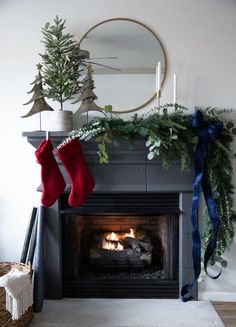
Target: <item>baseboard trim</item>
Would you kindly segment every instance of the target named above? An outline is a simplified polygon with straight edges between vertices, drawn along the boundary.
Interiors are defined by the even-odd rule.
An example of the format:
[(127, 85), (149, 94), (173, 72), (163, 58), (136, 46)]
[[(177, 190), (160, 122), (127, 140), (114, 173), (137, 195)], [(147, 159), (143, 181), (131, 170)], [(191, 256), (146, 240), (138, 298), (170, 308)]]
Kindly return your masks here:
[(205, 291), (201, 292), (199, 290), (198, 296), (198, 300), (215, 301), (236, 302), (236, 293), (232, 292), (209, 292)]

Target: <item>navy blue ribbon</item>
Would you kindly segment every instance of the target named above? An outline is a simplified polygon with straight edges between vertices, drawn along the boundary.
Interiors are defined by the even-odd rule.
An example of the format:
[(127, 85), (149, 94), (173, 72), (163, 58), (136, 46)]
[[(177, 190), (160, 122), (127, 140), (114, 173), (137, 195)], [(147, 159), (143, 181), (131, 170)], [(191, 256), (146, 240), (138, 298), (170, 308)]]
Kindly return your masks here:
[(211, 220), (213, 231), (212, 235), (208, 241), (208, 244), (204, 256), (204, 267), (206, 272), (210, 277), (215, 279), (220, 276), (221, 272), (215, 276), (210, 275), (207, 270), (207, 265), (210, 258), (213, 255), (216, 248), (218, 231), (219, 231), (219, 216), (216, 204), (213, 198), (211, 187), (208, 181), (206, 168), (207, 162), (208, 147), (212, 139), (216, 139), (220, 137), (223, 126), (223, 123), (219, 121), (208, 122), (204, 121), (202, 111), (196, 111), (192, 117), (192, 125), (198, 137), (198, 143), (195, 152), (195, 176), (193, 186), (193, 193), (191, 214), (192, 230), (192, 237), (193, 241), (192, 252), (194, 271), (194, 280), (191, 282), (183, 286), (181, 293), (182, 301), (185, 302), (194, 298), (191, 295), (186, 297), (186, 295), (192, 291), (193, 287), (201, 272), (201, 243), (200, 234), (198, 228), (198, 209), (200, 198), (201, 185), (202, 188), (208, 211), (209, 216)]

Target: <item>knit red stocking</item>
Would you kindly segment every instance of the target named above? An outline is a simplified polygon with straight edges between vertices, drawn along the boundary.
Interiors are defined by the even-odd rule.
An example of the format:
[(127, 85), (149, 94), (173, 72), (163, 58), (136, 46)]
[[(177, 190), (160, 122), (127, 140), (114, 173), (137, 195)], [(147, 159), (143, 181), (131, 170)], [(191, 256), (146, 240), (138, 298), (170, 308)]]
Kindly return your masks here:
[(70, 179), (71, 185), (71, 191), (68, 200), (69, 205), (72, 207), (76, 207), (83, 203), (88, 195), (92, 192), (95, 184), (93, 179), (86, 164), (83, 153), (82, 154), (81, 146), (77, 139), (74, 139), (57, 149), (57, 153), (59, 158), (62, 162), (67, 172)]
[(52, 206), (58, 197), (64, 189), (66, 185), (64, 179), (53, 154), (53, 148), (52, 144), (50, 140), (45, 140), (41, 142), (41, 143), (35, 153), (37, 161), (41, 166), (42, 193), (41, 202), (43, 206), (48, 207)]

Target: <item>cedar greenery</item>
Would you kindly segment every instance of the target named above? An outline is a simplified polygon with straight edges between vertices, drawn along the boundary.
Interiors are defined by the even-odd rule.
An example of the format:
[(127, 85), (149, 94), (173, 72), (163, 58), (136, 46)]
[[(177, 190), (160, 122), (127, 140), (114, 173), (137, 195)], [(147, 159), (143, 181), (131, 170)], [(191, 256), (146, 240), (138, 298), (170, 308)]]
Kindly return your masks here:
[[(214, 108), (208, 108), (204, 111), (206, 120), (215, 120), (222, 116), (221, 119), (224, 123), (221, 139), (211, 143), (211, 147), (209, 151), (207, 167), (208, 178), (212, 188), (214, 199), (217, 205), (220, 219), (220, 224), (217, 247), (215, 254), (211, 259), (211, 264), (215, 264), (216, 261), (223, 267), (227, 267), (227, 261), (222, 256), (226, 249), (228, 249), (232, 243), (234, 235), (234, 224), (236, 221), (236, 213), (233, 209), (233, 201), (234, 187), (232, 184), (233, 169), (232, 164), (232, 160), (236, 155), (232, 153), (231, 144), (233, 142), (233, 138), (236, 134), (236, 130), (234, 122), (225, 120), (225, 114), (230, 112), (230, 110), (218, 110)], [(209, 216), (206, 208), (204, 208), (201, 221), (202, 225), (203, 251), (206, 247), (209, 237), (212, 233), (212, 229)]]
[[(100, 163), (109, 163), (109, 156), (106, 150), (106, 143), (112, 143), (117, 146), (121, 139), (129, 140), (131, 146), (135, 136), (139, 135), (145, 138), (148, 151), (147, 156), (149, 160), (160, 157), (163, 167), (169, 169), (174, 159), (179, 158), (182, 171), (189, 171), (194, 154), (194, 150), (197, 142), (197, 138), (191, 127), (191, 122), (192, 116), (186, 113), (186, 108), (177, 104), (174, 109), (172, 104), (167, 104), (159, 108), (155, 108), (143, 116), (134, 115), (130, 121), (125, 121), (118, 117), (112, 115), (111, 106), (105, 106), (104, 117), (95, 117), (92, 121), (85, 125), (80, 129), (72, 132), (69, 136), (78, 138), (87, 141), (95, 138), (98, 143), (98, 152)], [(231, 245), (234, 235), (234, 224), (236, 221), (236, 213), (233, 209), (233, 193), (232, 176), (233, 172), (232, 167), (232, 159), (234, 156), (230, 148), (234, 135), (236, 135), (236, 129), (235, 124), (231, 121), (224, 121), (225, 114), (230, 110), (219, 110), (212, 108), (206, 108), (203, 112), (205, 121), (218, 120), (221, 115), (224, 123), (224, 127), (220, 139), (212, 142), (209, 151), (207, 166), (208, 177), (218, 209), (221, 223), (220, 224), (216, 254), (211, 259), (212, 264), (218, 262), (225, 268), (227, 263), (222, 256), (225, 250)], [(200, 223), (202, 231), (203, 250), (205, 249), (212, 231), (210, 220), (206, 209), (205, 208)]]
[(54, 20), (54, 24), (46, 23), (45, 27), (42, 29), (43, 37), (43, 41), (45, 48), (45, 53), (40, 55), (43, 61), (43, 68), (42, 72), (45, 87), (43, 92), (44, 96), (60, 103), (60, 110), (63, 110), (63, 103), (77, 93), (79, 88), (78, 82), (79, 74), (79, 68), (81, 61), (79, 54), (80, 50), (78, 44), (70, 33), (65, 34), (64, 32), (66, 20), (62, 20), (57, 15)]

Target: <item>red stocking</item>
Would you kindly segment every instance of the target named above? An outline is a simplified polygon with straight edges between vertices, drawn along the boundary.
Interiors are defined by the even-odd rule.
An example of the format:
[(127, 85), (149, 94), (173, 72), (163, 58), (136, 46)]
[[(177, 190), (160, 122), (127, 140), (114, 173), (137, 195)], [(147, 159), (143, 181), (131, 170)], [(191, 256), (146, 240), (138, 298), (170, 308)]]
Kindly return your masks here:
[(57, 149), (57, 153), (59, 158), (62, 162), (67, 172), (70, 179), (71, 185), (71, 191), (68, 200), (69, 205), (72, 207), (76, 207), (83, 203), (88, 195), (92, 192), (95, 184), (86, 164), (81, 148), (81, 146), (77, 139), (73, 139), (68, 143)]
[(52, 144), (50, 140), (45, 140), (41, 142), (41, 143), (35, 153), (37, 161), (41, 166), (42, 193), (41, 202), (43, 206), (48, 207), (52, 206), (58, 197), (62, 192), (65, 188), (66, 184), (53, 154), (53, 148)]

